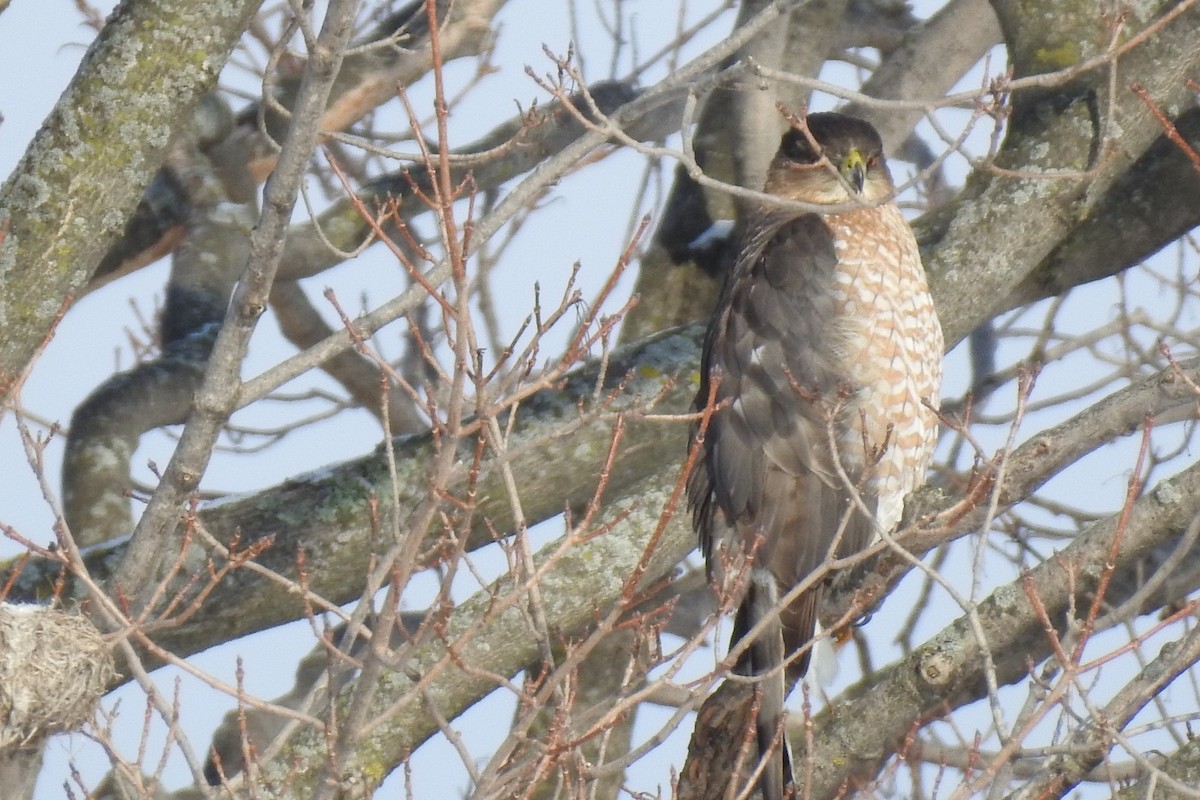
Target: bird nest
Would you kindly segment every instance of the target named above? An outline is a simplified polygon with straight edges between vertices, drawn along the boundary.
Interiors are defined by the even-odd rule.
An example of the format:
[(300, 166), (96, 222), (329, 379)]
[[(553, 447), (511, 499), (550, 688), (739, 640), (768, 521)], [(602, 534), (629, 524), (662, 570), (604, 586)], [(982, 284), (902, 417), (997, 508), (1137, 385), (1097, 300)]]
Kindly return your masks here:
[(115, 674), (110, 648), (95, 627), (82, 616), (38, 605), (0, 604), (0, 750), (15, 743), (19, 745), (49, 734), (76, 730), (91, 718), (98, 701)]

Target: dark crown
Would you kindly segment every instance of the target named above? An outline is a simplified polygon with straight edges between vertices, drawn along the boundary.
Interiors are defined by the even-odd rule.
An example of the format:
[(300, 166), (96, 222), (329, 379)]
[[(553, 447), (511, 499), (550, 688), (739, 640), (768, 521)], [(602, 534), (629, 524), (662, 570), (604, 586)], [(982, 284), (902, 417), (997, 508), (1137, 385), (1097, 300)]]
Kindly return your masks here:
[[(809, 131), (823, 151), (827, 151), (831, 158), (835, 160), (856, 149), (866, 157), (882, 154), (882, 139), (872, 125), (858, 118), (833, 112), (809, 114), (806, 119)], [(815, 163), (820, 160), (821, 151), (816, 151), (803, 131), (791, 128), (782, 137), (779, 153), (788, 159), (800, 163)]]

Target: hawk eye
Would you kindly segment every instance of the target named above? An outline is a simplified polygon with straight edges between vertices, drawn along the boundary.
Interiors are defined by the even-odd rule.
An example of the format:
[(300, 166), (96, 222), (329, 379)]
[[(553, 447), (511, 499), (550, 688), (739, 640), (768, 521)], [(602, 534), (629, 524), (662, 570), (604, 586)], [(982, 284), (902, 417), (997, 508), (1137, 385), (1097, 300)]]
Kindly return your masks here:
[(793, 129), (784, 135), (781, 147), (782, 154), (791, 161), (804, 164), (812, 164), (820, 160), (821, 154), (814, 151), (813, 147), (803, 132)]

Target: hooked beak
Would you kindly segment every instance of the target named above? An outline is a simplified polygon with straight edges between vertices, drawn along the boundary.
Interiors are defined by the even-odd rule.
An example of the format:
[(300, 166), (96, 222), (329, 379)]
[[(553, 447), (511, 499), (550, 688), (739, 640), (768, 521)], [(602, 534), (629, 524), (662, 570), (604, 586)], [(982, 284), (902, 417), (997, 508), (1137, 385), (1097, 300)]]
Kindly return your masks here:
[(858, 149), (852, 149), (843, 160), (839, 167), (839, 172), (843, 178), (854, 190), (856, 194), (861, 194), (865, 183), (867, 167), (866, 160)]

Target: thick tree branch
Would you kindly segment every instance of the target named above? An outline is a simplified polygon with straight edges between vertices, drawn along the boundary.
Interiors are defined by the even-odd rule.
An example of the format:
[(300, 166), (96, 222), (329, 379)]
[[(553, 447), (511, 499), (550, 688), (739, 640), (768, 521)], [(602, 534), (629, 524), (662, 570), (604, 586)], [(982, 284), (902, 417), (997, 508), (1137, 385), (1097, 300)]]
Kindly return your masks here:
[(815, 771), (814, 797), (830, 796), (844, 781), (874, 774), (884, 759), (900, 747), (913, 725), (985, 695), (984, 662), (979, 649), (990, 649), (999, 685), (1009, 684), (1028, 676), (1028, 663), (1039, 663), (1053, 652), (1029, 598), (1036, 595), (1061, 634), (1069, 608), (1086, 608), (1105, 568), (1115, 537), (1120, 536), (1115, 572), (1131, 568), (1145, 555), (1178, 536), (1200, 511), (1200, 466), (1193, 466), (1178, 476), (1162, 483), (1134, 504), (1127, 527), (1120, 531), (1119, 517), (1109, 518), (1086, 529), (1056, 557), (1031, 569), (1026, 576), (994, 591), (977, 609), (985, 641), (977, 642), (965, 616), (934, 636), (910, 656), (844, 693), (836, 708), (819, 716), (812, 758)]
[[(1111, 94), (1102, 75), (1078, 81), (1071, 87), (1017, 94), (1012, 122), (996, 166), (1006, 172), (976, 171), (959, 200), (920, 221), (918, 228), (925, 266), (931, 274), (933, 291), (940, 310), (950, 294), (959, 298), (962, 315), (941, 313), (948, 346), (958, 342), (983, 319), (989, 318), (1002, 308), (1009, 291), (1036, 268), (1087, 214), (1091, 213), (1107, 191), (1161, 134), (1160, 123), (1141, 98), (1127, 87), (1138, 81), (1154, 102), (1164, 108), (1191, 105), (1191, 91), (1185, 82), (1200, 62), (1200, 39), (1195, 35), (1200, 15), (1194, 5), (1124, 56), (1116, 64)], [(1055, 37), (1069, 37), (1070, 14), (1056, 26), (1031, 21), (1021, 34), (1031, 36), (1052, 29)], [(1072, 23), (1094, 33), (1093, 8)], [(1161, 18), (1178, 4), (1173, 1), (1159, 4)], [(1024, 66), (1025, 74), (1048, 68), (1040, 63)], [(1023, 45), (1023, 52), (1041, 53), (1036, 47)], [(1119, 140), (1106, 138), (1119, 131)]]
[[(1056, 296), (1073, 287), (1115, 275), (1142, 261), (1200, 224), (1200, 171), (1179, 145), (1162, 135), (1109, 189), (1095, 207), (1047, 257), (1041, 264), (1010, 291), (1002, 308), (1008, 310), (1048, 297)], [(1200, 153), (1200, 110), (1192, 106), (1175, 121), (1176, 129), (1192, 149)]]
[[(1150, 796), (1158, 800), (1195, 800), (1199, 792), (1192, 787), (1200, 786), (1200, 738), (1192, 738), (1184, 744), (1174, 753), (1167, 757), (1161, 767), (1151, 770), (1150, 774), (1138, 781), (1135, 785), (1122, 788), (1114, 796), (1115, 800), (1141, 800)], [(1164, 780), (1164, 775), (1171, 780)]]
[[(686, 445), (686, 424), (641, 418), (643, 412), (676, 413), (686, 410), (696, 389), (692, 376), (699, 363), (700, 328), (689, 328), (657, 337), (571, 374), (559, 387), (540, 392), (519, 405), (509, 444), (509, 455), (522, 489), (522, 508), (530, 524), (590, 503), (611, 442), (613, 413), (626, 412), (626, 430), (618, 457), (621, 467), (608, 478), (607, 491), (620, 494), (657, 473), (674, 474)], [(380, 453), (307, 476), (297, 476), (273, 490), (253, 496), (225, 501), (199, 513), (199, 524), (218, 541), (242, 549), (264, 539), (271, 543), (255, 563), (296, 582), (303, 553), (308, 590), (336, 604), (358, 597), (367, 566), (377, 547), (371, 501), (379, 501), (379, 513), (405, 520), (427, 497), (426, 476), (435, 447), (429, 434), (399, 438), (395, 443), (398, 507), (392, 507), (393, 488), (385, 455)], [(275, 583), (254, 570), (234, 570), (187, 623), (154, 632), (155, 642), (183, 657), (220, 641), (299, 618), (306, 612), (293, 584)], [(512, 513), (499, 472), (486, 462), (477, 489), (469, 549), (492, 542), (495, 531), (512, 530)], [(60, 570), (58, 561), (34, 560), (23, 566), (8, 599), (34, 601), (51, 590)], [(107, 580), (129, 543), (123, 542), (90, 551), (85, 561), (93, 580)], [(222, 560), (210, 550), (194, 544), (175, 579), (181, 586), (190, 576), (206, 574), (210, 559)], [(463, 445), (460, 470), (445, 490), (454, 497), (465, 492), (474, 443)], [(435, 537), (421, 546), (428, 565), (440, 559), (443, 544)], [(17, 564), (0, 571), (0, 586), (8, 582)]]
[(1200, 661), (1200, 628), (1194, 627), (1179, 639), (1166, 643), (1152, 660), (1108, 702), (1094, 710), (1090, 724), (1082, 726), (1065, 741), (1071, 752), (1046, 759), (1038, 776), (1008, 796), (1009, 800), (1032, 800), (1043, 797), (1061, 796), (1076, 786), (1092, 771), (1103, 763), (1117, 742), (1114, 732), (1123, 731), (1137, 713), (1162, 692), (1184, 672)]
[(6, 286), (0, 300), (0, 396), (5, 395), (42, 341), (59, 310), (62, 300), (84, 287), (107, 249), (118, 235), (159, 166), (176, 127), (190, 118), (193, 108), (210, 89), (261, 0), (219, 3), (198, 13), (191, 0), (125, 1), (115, 12), (87, 54), (77, 74), (0, 192), (0, 227), (7, 230), (0, 244), (0, 278)]
[[(509, 677), (536, 659), (540, 651), (539, 638), (523, 610), (526, 590), (507, 575), (452, 611), (438, 631), (437, 639), (405, 655), (381, 681), (372, 700), (370, 733), (359, 741), (340, 775), (340, 786), (368, 793), (418, 745), (440, 729), (423, 707), (433, 705), (444, 718), (451, 719), (498, 686), (496, 676)], [(547, 602), (545, 613), (554, 631), (579, 633), (607, 615), (613, 620), (643, 592), (669, 573), (693, 546), (691, 528), (680, 514), (659, 532), (662, 513), (678, 479), (666, 472), (612, 503), (596, 531), (581, 532), (592, 536), (563, 548), (564, 540), (556, 540), (538, 552), (538, 589)], [(262, 781), (288, 789), (280, 798), (308, 798), (327, 761), (325, 731), (308, 729), (287, 746), (283, 754), (264, 767)], [(340, 693), (339, 705), (344, 705), (352, 695), (352, 686)], [(464, 669), (462, 665), (486, 665), (486, 669)]]

